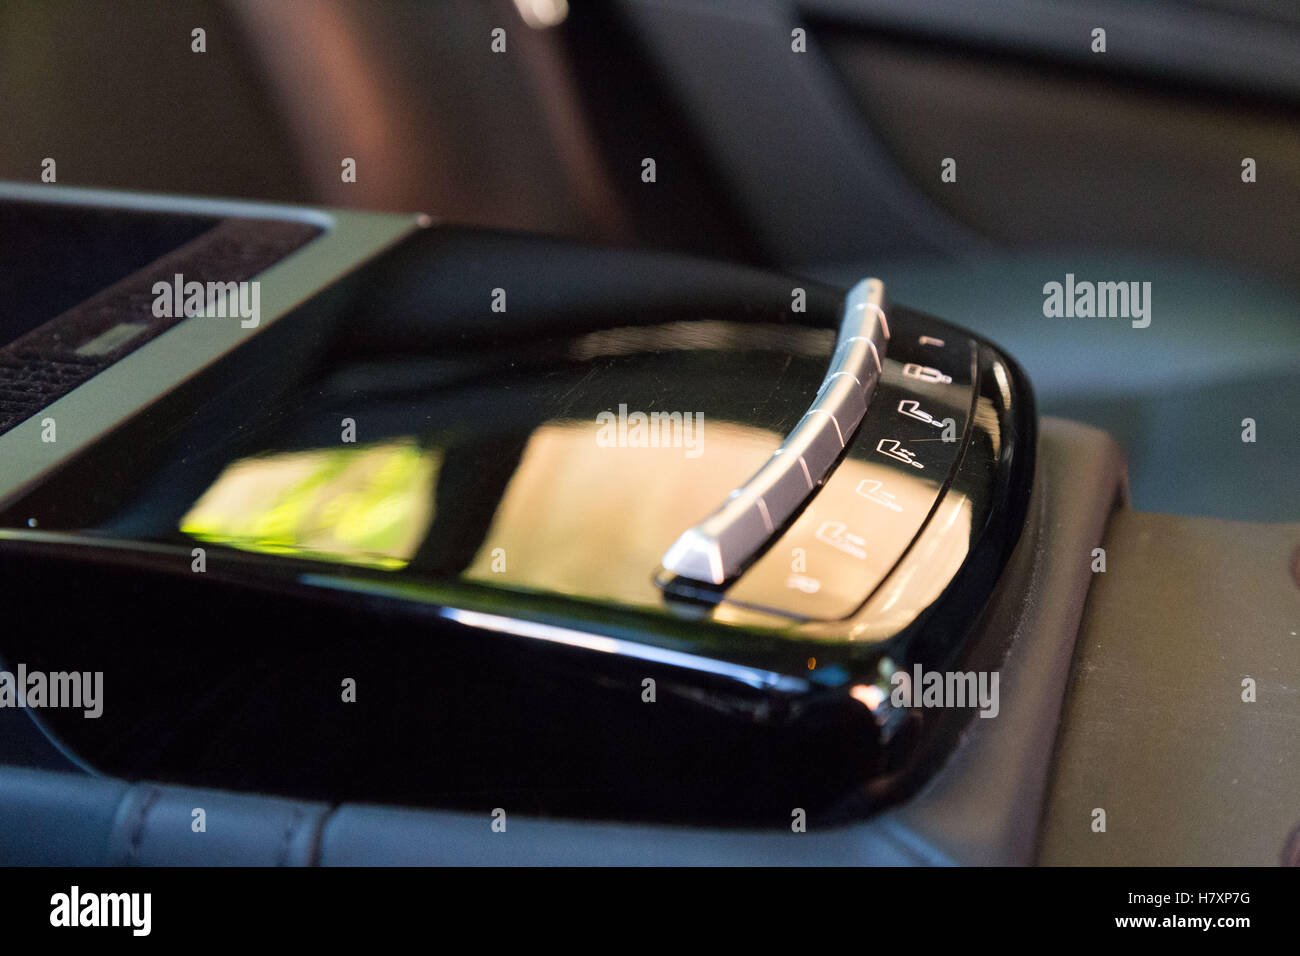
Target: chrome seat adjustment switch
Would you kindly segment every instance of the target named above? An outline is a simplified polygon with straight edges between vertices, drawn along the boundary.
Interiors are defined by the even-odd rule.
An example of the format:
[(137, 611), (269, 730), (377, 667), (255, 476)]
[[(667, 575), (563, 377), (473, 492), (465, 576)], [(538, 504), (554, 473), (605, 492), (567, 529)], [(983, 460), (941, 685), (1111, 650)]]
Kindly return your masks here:
[(889, 336), (883, 282), (870, 277), (856, 284), (846, 297), (835, 349), (824, 380), (808, 411), (767, 462), (714, 512), (681, 535), (662, 557), (663, 568), (672, 575), (719, 586), (735, 578), (781, 527), (789, 520), (830, 473), (861, 422), (882, 369)]

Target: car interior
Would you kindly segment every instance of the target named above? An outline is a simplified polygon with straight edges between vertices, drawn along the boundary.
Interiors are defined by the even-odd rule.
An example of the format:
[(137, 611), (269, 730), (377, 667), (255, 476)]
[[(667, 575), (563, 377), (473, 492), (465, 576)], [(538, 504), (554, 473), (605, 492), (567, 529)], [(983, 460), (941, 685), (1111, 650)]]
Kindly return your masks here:
[(959, 0), (181, 0), (144, 6), (48, 0), (0, 7), (0, 596), (0, 865), (1300, 865), (1300, 7), (1261, 0), (963, 2)]

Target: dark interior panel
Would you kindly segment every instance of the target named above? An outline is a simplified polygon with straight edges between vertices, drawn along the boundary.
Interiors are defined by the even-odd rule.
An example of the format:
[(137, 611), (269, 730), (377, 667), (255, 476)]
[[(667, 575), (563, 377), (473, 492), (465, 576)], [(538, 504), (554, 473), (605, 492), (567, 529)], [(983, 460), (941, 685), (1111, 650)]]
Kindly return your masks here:
[[(1253, 272), (1266, 271), (1300, 282), (1300, 107), (1282, 100), (1268, 102), (1186, 86), (1159, 85), (1065, 64), (1017, 60), (883, 35), (830, 29), (818, 35), (865, 116), (901, 168), (935, 202), (964, 223), (1013, 249), (1071, 248), (1100, 246), (1199, 257)], [(957, 182), (940, 181), (944, 158), (957, 159)], [(1242, 160), (1255, 159), (1257, 182), (1242, 182)]]

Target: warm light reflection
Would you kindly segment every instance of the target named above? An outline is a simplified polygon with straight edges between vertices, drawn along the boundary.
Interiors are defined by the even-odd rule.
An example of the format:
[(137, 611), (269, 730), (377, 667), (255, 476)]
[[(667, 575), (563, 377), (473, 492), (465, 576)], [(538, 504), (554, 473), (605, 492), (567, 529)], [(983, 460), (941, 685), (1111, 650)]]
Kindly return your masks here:
[(656, 354), (668, 351), (712, 351), (765, 350), (824, 361), (835, 345), (834, 331), (828, 329), (814, 329), (800, 326), (759, 323), (741, 325), (732, 322), (705, 320), (691, 320), (643, 326), (621, 327), (592, 332), (574, 339), (569, 350), (571, 357), (584, 361), (599, 357), (645, 353)]
[(569, 11), (567, 0), (514, 0), (514, 4), (524, 22), (530, 27), (537, 29), (543, 29), (557, 26), (565, 20)]
[(258, 553), (294, 555), (392, 570), (404, 568), (430, 528), (434, 515), (434, 489), (441, 458), (440, 450), (422, 448), (412, 439), (384, 443), (275, 453), (240, 460), (230, 464), (181, 521), (181, 531), (198, 539)]
[(951, 491), (944, 499), (923, 534), (893, 575), (865, 607), (860, 627), (854, 629), (854, 639), (870, 640), (887, 638), (910, 624), (922, 611), (936, 600), (960, 568), (969, 553), (972, 523), (971, 499)]
[(876, 685), (864, 685), (860, 684), (852, 687), (850, 691), (850, 696), (862, 703), (874, 713), (883, 703), (886, 698), (884, 691)]
[(663, 598), (651, 578), (664, 552), (685, 528), (710, 512), (768, 459), (783, 437), (767, 430), (708, 420), (702, 432), (701, 455), (689, 458), (684, 447), (601, 447), (595, 422), (551, 422), (536, 429), (499, 505), (483, 544), (465, 576), (488, 582), (658, 607)]

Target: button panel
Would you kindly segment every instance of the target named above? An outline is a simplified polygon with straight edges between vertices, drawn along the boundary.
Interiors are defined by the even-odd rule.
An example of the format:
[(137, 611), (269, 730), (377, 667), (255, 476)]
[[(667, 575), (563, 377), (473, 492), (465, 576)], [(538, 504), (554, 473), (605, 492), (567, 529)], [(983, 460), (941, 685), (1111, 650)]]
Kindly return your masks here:
[[(964, 337), (941, 348), (923, 346), (931, 355), (900, 347), (905, 357), (929, 362), (887, 360), (873, 399), (846, 457), (785, 533), (726, 591), (723, 602), (803, 620), (837, 621), (853, 615), (894, 568), (935, 510), (959, 460), (971, 410), (974, 381), (974, 343)], [(935, 374), (919, 375), (908, 368), (914, 364)]]

